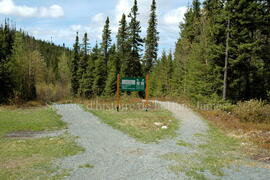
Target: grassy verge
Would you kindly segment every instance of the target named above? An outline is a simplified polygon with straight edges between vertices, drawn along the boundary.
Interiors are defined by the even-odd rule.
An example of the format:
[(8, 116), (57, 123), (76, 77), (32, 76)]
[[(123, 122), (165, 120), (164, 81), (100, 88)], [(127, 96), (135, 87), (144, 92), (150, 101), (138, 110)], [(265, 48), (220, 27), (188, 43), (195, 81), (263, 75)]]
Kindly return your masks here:
[(240, 119), (234, 116), (234, 114), (225, 112), (226, 111), (218, 110), (213, 110), (209, 111), (200, 111), (200, 113), (204, 118), (208, 120), (212, 123), (217, 127), (221, 129), (229, 135), (247, 142), (247, 143), (251, 142), (256, 145), (263, 149), (267, 149), (268, 153), (263, 151), (257, 151), (260, 149), (256, 149), (254, 152), (250, 147), (246, 149), (251, 156), (254, 156), (255, 159), (259, 159), (264, 157), (266, 156), (270, 157), (270, 138), (269, 134), (270, 130), (270, 124), (268, 123), (260, 123), (248, 122), (244, 122)]
[[(178, 128), (178, 122), (169, 111), (164, 110), (160, 110), (150, 111), (146, 112), (142, 110), (132, 110), (121, 112), (112, 111), (96, 110), (91, 110), (91, 112), (101, 119), (105, 123), (119, 130), (124, 132), (140, 141), (145, 143), (158, 142), (158, 140), (168, 137), (173, 137), (175, 134), (175, 132)], [(162, 129), (162, 125), (168, 127), (167, 129)]]
[[(170, 153), (163, 156), (164, 159), (176, 161), (177, 164), (169, 167), (173, 172), (177, 173), (183, 173), (187, 176), (193, 179), (197, 179), (202, 180), (207, 179), (205, 173), (209, 172), (213, 175), (219, 177), (224, 175), (222, 168), (229, 167), (234, 164), (235, 165), (239, 163), (239, 155), (235, 153), (239, 147), (239, 142), (232, 138), (228, 137), (221, 132), (210, 124), (210, 128), (207, 135), (203, 136), (204, 135), (197, 136), (198, 138), (202, 138), (202, 140), (207, 142), (205, 144), (189, 146), (188, 147), (192, 149), (196, 149), (195, 153), (186, 154)], [(177, 145), (186, 146), (186, 143), (182, 142)]]
[(4, 108), (0, 108), (0, 137), (7, 133), (11, 132), (24, 131), (35, 131), (54, 130), (63, 129), (67, 127), (67, 126), (62, 120), (61, 122), (60, 116), (55, 113), (52, 109), (45, 108), (23, 109), (11, 110)]
[(9, 110), (4, 108), (0, 108), (0, 179), (6, 180), (13, 179), (59, 179), (68, 174), (68, 170), (62, 170), (58, 167), (53, 166), (52, 163), (56, 159), (71, 155), (74, 155), (83, 150), (82, 148), (76, 145), (74, 138), (66, 134), (58, 137), (35, 139), (8, 139), (4, 137), (4, 135), (11, 132), (26, 131), (33, 131), (54, 130), (66, 128), (66, 124), (60, 120), (60, 117), (54, 111), (47, 108), (27, 109)]

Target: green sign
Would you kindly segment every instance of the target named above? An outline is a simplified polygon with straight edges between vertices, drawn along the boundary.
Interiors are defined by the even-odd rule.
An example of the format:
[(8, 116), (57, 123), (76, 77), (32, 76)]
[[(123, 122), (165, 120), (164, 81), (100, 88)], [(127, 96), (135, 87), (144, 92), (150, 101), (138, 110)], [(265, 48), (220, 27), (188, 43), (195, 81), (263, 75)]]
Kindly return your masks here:
[(121, 81), (121, 90), (124, 91), (145, 91), (145, 79), (143, 78), (122, 78)]

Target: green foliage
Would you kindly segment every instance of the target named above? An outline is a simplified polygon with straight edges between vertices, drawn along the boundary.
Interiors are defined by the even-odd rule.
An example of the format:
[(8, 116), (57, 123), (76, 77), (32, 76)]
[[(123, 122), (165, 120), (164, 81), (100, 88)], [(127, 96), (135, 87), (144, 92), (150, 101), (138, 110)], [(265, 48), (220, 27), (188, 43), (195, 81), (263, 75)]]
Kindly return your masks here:
[(79, 85), (78, 94), (80, 96), (84, 96), (84, 87), (82, 87), (84, 83), (86, 77), (85, 76), (86, 71), (88, 66), (89, 56), (89, 49), (90, 49), (88, 40), (89, 41), (87, 33), (84, 34), (84, 35), (81, 51), (81, 57), (79, 62), (78, 67), (77, 77), (79, 81)]
[(114, 96), (116, 92), (117, 84), (117, 75), (119, 71), (120, 67), (119, 59), (116, 52), (116, 47), (117, 46), (113, 45), (110, 50), (110, 57), (108, 69), (109, 69), (108, 76), (106, 82), (105, 90), (104, 95), (109, 96)]
[[(269, 25), (269, 6), (264, 0), (260, 1), (250, 1), (242, 0), (240, 1), (206, 0), (203, 7), (200, 6), (200, 1), (194, 0), (191, 6), (185, 15), (185, 21), (180, 25), (181, 33), (176, 45), (173, 64), (172, 74), (164, 74), (163, 71), (165, 65), (163, 56), (153, 67), (152, 77), (150, 86), (152, 95), (157, 96), (178, 96), (182, 94), (189, 97), (195, 102), (199, 101), (206, 102), (216, 101), (221, 102), (224, 81), (228, 82), (227, 83), (227, 100), (234, 102), (241, 100), (251, 99), (255, 98), (267, 100), (268, 97), (270, 76), (269, 69), (270, 55), (268, 50), (270, 46), (269, 41), (270, 36)], [(228, 71), (227, 69), (228, 78), (224, 80), (225, 62), (225, 54), (227, 35), (229, 35), (229, 46)], [(169, 81), (165, 83), (164, 79), (169, 75)]]
[(120, 64), (120, 68), (118, 72), (120, 72), (123, 77), (126, 77), (128, 73), (129, 69), (128, 65), (129, 63), (129, 57), (130, 47), (128, 43), (128, 28), (125, 14), (123, 14), (122, 17), (121, 21), (119, 23), (119, 27), (117, 37), (117, 46), (118, 56), (120, 60), (121, 66)]
[(156, 6), (156, 2), (157, 1), (153, 0), (151, 8), (151, 12), (150, 17), (148, 24), (147, 34), (145, 42), (145, 53), (144, 57), (145, 63), (145, 73), (149, 73), (152, 67), (154, 62), (157, 60), (158, 46), (158, 40), (159, 40), (157, 28), (157, 23)]
[(140, 37), (141, 29), (140, 23), (137, 19), (138, 15), (138, 11), (137, 0), (135, 0), (134, 3), (134, 4), (128, 17), (130, 18), (130, 20), (128, 30), (128, 43), (130, 47), (130, 51), (128, 56), (128, 60), (127, 67), (130, 69), (124, 74), (129, 77), (140, 77), (142, 74), (142, 70), (140, 56), (141, 48), (143, 41), (144, 40)]
[(106, 75), (107, 73), (107, 67), (109, 59), (109, 53), (108, 53), (111, 43), (111, 38), (110, 21), (108, 16), (107, 18), (104, 26), (102, 38), (102, 42), (101, 46), (105, 62), (104, 67), (105, 65)]
[(71, 65), (71, 86), (73, 95), (76, 96), (78, 92), (79, 86), (79, 82), (80, 78), (78, 76), (78, 72), (80, 59), (80, 55), (79, 38), (78, 33), (77, 31), (76, 39), (74, 44), (73, 57)]

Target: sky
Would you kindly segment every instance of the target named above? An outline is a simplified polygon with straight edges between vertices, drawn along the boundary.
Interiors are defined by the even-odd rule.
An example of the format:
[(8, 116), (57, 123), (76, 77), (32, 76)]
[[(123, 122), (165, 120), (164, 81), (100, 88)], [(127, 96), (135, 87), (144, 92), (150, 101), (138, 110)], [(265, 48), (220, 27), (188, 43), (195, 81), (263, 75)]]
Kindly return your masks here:
[[(128, 14), (133, 4), (134, 0), (0, 0), (0, 23), (3, 23), (5, 18), (8, 18), (16, 23), (17, 30), (20, 28), (37, 38), (48, 41), (52, 41), (56, 44), (62, 45), (64, 42), (67, 47), (71, 47), (75, 39), (76, 31), (78, 31), (82, 37), (86, 31), (88, 34), (92, 48), (96, 42), (101, 42), (101, 36), (106, 17), (109, 16), (111, 23), (112, 37), (114, 41), (118, 28), (119, 21), (123, 13)], [(171, 50), (173, 51), (175, 47), (175, 43), (179, 37), (179, 23), (183, 21), (186, 10), (190, 0), (157, 0), (158, 29), (160, 38), (159, 45), (159, 55), (163, 49), (167, 51)], [(138, 0), (139, 12), (139, 16), (138, 18), (141, 23), (142, 31), (141, 36), (145, 38), (150, 9), (152, 0)]]

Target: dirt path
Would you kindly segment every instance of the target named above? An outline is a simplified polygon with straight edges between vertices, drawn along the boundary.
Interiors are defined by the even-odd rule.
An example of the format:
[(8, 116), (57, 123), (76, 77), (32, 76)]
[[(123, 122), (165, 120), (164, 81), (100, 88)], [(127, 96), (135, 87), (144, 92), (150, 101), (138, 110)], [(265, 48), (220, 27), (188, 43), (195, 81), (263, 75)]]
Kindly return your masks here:
[[(127, 180), (156, 180), (193, 179), (197, 179), (197, 177), (188, 174), (184, 171), (175, 173), (168, 168), (178, 163), (175, 160), (163, 158), (165, 154), (177, 154), (187, 156), (197, 151), (189, 146), (180, 146), (176, 143), (183, 140), (188, 144), (196, 146), (204, 142), (201, 137), (196, 135), (206, 135), (208, 130), (208, 126), (201, 118), (191, 111), (176, 103), (163, 103), (159, 102), (163, 107), (172, 111), (181, 122), (180, 128), (177, 132), (177, 138), (163, 140), (158, 144), (143, 144), (103, 123), (95, 116), (83, 110), (77, 105), (55, 105), (54, 107), (63, 117), (62, 119), (69, 124), (69, 132), (73, 135), (78, 137), (77, 142), (86, 149), (85, 153), (64, 159), (58, 163), (64, 168), (72, 169), (71, 176), (66, 179), (83, 180)], [(221, 177), (214, 176), (209, 172), (202, 172), (203, 176), (208, 179), (255, 179), (249, 177), (256, 177), (256, 179), (264, 179), (270, 176), (270, 172), (268, 169), (260, 168), (253, 169), (243, 168), (236, 172), (232, 169), (227, 169), (227, 174)], [(89, 163), (95, 167), (92, 168), (79, 168)], [(197, 161), (195, 158), (189, 161)]]

